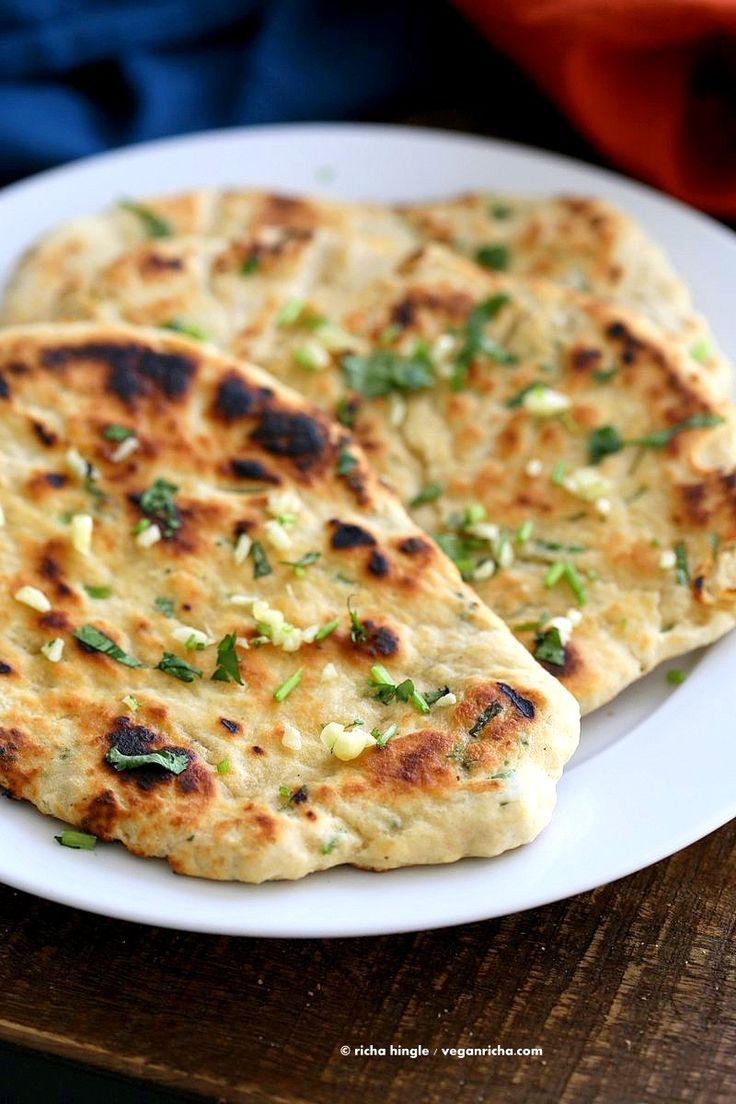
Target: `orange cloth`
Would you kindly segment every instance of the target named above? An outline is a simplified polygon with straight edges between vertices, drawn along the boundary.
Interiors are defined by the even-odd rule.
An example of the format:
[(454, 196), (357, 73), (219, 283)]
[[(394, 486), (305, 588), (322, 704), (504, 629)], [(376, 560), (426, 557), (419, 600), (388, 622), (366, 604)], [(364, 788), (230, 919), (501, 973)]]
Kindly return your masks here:
[(692, 204), (723, 216), (736, 217), (736, 0), (457, 0), (458, 5), (484, 32), (488, 38), (534, 78), (596, 146), (621, 167)]

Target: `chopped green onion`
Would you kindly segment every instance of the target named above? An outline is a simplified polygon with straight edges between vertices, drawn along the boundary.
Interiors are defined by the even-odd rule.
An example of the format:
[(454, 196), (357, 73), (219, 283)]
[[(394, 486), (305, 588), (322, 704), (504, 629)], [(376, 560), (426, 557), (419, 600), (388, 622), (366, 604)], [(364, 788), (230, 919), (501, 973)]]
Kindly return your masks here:
[(553, 484), (559, 486), (563, 485), (566, 472), (566, 464), (562, 461), (557, 461), (553, 466), (550, 477)]
[(304, 668), (299, 668), (274, 691), (273, 696), (277, 702), (282, 703), (300, 683), (302, 679)]
[(671, 669), (667, 671), (666, 677), (669, 685), (676, 686), (680, 685), (687, 679), (687, 674), (684, 670), (678, 669)]
[(276, 320), (276, 325), (281, 328), (287, 328), (293, 325), (299, 318), (304, 308), (305, 304), (304, 299), (295, 297), (288, 300), (277, 315)]
[(339, 624), (339, 618), (334, 618), (319, 629), (315, 636), (315, 641), (320, 641), (326, 638), (336, 630)]
[(679, 585), (687, 586), (690, 581), (690, 575), (688, 566), (687, 553), (684, 542), (678, 542), (675, 546), (674, 550), (676, 559), (676, 570), (675, 574), (676, 580)]
[(202, 342), (208, 340), (208, 333), (196, 324), (177, 319), (171, 319), (167, 321), (159, 324), (159, 328), (169, 330)]
[(443, 493), (444, 489), (442, 485), (436, 481), (423, 487), (410, 501), (408, 505), (412, 508), (416, 508), (422, 505), (430, 503), (436, 500)]
[(174, 230), (172, 225), (167, 219), (145, 206), (133, 200), (125, 199), (120, 202), (121, 207), (135, 215), (139, 218), (148, 236), (153, 239), (168, 238), (174, 236)]
[(222, 760), (216, 764), (216, 769), (217, 773), (221, 774), (225, 774), (230, 773), (231, 769), (231, 764), (230, 760), (226, 758)]
[(706, 363), (713, 354), (712, 345), (705, 339), (701, 339), (690, 347), (690, 354), (694, 360), (702, 364)]
[(136, 435), (135, 430), (118, 424), (110, 424), (103, 428), (102, 435), (105, 439), (116, 442), (121, 442)]
[(533, 521), (529, 519), (523, 523), (519, 528), (516, 535), (517, 543), (522, 544), (526, 543), (532, 535), (534, 527)]
[(248, 554), (253, 561), (254, 569), (254, 578), (257, 579), (263, 577), (272, 573), (272, 569), (266, 553), (261, 543), (255, 540), (252, 544)]
[(383, 749), (387, 744), (395, 735), (398, 730), (398, 726), (395, 724), (390, 724), (382, 734), (377, 726), (371, 730), (371, 736), (376, 740), (376, 745), (379, 749)]
[(347, 599), (347, 606), (350, 618), (351, 625), (350, 638), (353, 643), (359, 643), (364, 641), (367, 636), (367, 630), (357, 613), (352, 608), (351, 604), (352, 596)]
[(112, 589), (110, 586), (100, 585), (92, 585), (84, 584), (84, 589), (88, 596), (94, 599), (104, 599), (109, 597), (112, 593)]
[(291, 566), (296, 577), (303, 578), (306, 573), (306, 567), (310, 566), (317, 562), (321, 557), (321, 553), (314, 551), (309, 551), (297, 561), (288, 561), (282, 560), (281, 563), (287, 566)]
[(476, 250), (475, 255), (475, 261), (484, 268), (495, 271), (505, 271), (509, 266), (510, 255), (508, 247), (502, 244), (491, 244), (483, 246)]
[(89, 850), (94, 850), (98, 838), (93, 835), (70, 829), (64, 829), (60, 835), (54, 836), (54, 839), (62, 846), (74, 849)]

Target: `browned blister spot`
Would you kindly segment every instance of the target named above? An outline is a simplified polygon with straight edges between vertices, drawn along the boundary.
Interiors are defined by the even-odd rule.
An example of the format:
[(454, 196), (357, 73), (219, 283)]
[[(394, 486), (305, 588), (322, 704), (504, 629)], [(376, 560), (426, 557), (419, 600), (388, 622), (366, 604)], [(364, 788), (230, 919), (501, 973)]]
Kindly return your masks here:
[(72, 627), (71, 623), (66, 613), (60, 610), (52, 610), (44, 614), (38, 619), (39, 626), (46, 629), (61, 631), (69, 631)]
[(256, 415), (273, 398), (273, 392), (267, 388), (252, 385), (241, 375), (233, 371), (221, 378), (216, 388), (213, 411), (215, 417), (229, 423)]
[(265, 226), (275, 225), (304, 230), (312, 230), (318, 227), (320, 220), (319, 210), (312, 202), (303, 198), (272, 193), (264, 196), (261, 208), (258, 214), (258, 224)]
[(388, 658), (396, 655), (400, 647), (400, 640), (396, 631), (385, 625), (378, 625), (373, 621), (369, 619), (362, 622), (363, 634), (354, 641), (349, 637), (336, 639), (349, 651), (357, 651), (372, 658)]
[(398, 550), (403, 554), (409, 556), (418, 556), (427, 557), (434, 554), (434, 548), (429, 541), (419, 537), (402, 538), (397, 544)]
[(122, 810), (112, 790), (106, 788), (90, 799), (80, 811), (80, 826), (83, 831), (90, 833), (104, 840), (114, 840), (121, 818)]
[(568, 353), (569, 368), (575, 373), (586, 374), (598, 369), (602, 359), (602, 351), (596, 348), (579, 344), (571, 348)]
[(368, 559), (367, 566), (368, 572), (375, 578), (384, 578), (390, 573), (390, 564), (385, 554), (378, 549), (373, 549)]
[(367, 530), (355, 524), (342, 522), (337, 519), (330, 519), (328, 524), (332, 530), (331, 541), (331, 547), (336, 550), (349, 550), (361, 547), (374, 547), (377, 543), (376, 538)]
[(389, 742), (385, 748), (372, 750), (364, 754), (361, 763), (365, 781), (346, 785), (344, 791), (348, 796), (353, 789), (357, 793), (372, 792), (377, 788), (386, 793), (406, 793), (419, 790), (429, 793), (450, 789), (454, 782), (454, 775), (449, 760), (454, 742), (450, 734), (428, 729), (411, 733)]

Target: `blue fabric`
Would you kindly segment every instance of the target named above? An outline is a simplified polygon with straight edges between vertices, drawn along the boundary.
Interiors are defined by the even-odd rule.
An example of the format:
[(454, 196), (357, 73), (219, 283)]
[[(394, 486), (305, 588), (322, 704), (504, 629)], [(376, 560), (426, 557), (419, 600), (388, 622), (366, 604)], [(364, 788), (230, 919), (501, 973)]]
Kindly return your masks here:
[(439, 0), (247, 0), (0, 0), (0, 176), (5, 180), (115, 146), (212, 127), (295, 120), (357, 118), (368, 116), (431, 80), (433, 54), (447, 11)]

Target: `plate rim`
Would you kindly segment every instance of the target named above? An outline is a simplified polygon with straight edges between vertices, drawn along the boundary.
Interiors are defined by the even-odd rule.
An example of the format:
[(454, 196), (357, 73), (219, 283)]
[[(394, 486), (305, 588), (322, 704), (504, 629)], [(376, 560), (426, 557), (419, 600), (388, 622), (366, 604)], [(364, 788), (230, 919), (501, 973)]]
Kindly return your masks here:
[[(202, 933), (277, 938), (336, 938), (391, 934), (470, 923), (551, 904), (611, 882), (645, 868), (697, 841), (736, 817), (736, 793), (716, 810), (703, 812), (687, 826), (668, 831), (668, 842), (640, 847), (637, 857), (606, 870), (603, 880), (589, 873), (558, 890), (547, 888), (528, 894), (525, 903), (490, 911), (486, 902), (475, 907), (445, 905), (443, 915), (431, 915), (428, 925), (421, 916), (402, 920), (342, 922), (338, 931), (327, 921), (292, 923), (277, 922), (265, 927), (248, 922), (247, 907), (242, 917), (227, 921), (206, 915), (180, 922), (166, 903), (159, 909), (157, 900), (142, 903), (131, 900), (95, 902), (88, 893), (59, 878), (51, 889), (34, 867), (25, 872), (12, 869), (0, 850), (0, 878), (15, 888), (58, 903), (116, 919)], [(653, 188), (609, 169), (562, 154), (511, 141), (437, 128), (384, 124), (306, 122), (234, 127), (176, 135), (100, 153), (49, 169), (9, 185), (0, 191), (0, 220), (17, 196), (24, 197), (84, 174), (138, 158), (165, 158), (175, 146), (183, 150), (220, 141), (236, 145), (245, 141), (315, 138), (334, 141), (369, 133), (373, 142), (392, 140), (428, 141), (480, 149), (481, 155), (522, 157), (542, 167), (546, 164), (579, 173), (640, 198), (710, 234), (715, 233), (720, 241), (733, 250), (736, 267), (736, 235), (714, 219)], [(532, 843), (491, 860), (466, 860), (446, 866), (410, 867), (384, 873), (382, 878), (397, 881), (408, 874), (408, 882), (439, 877), (468, 863), (501, 865), (504, 859), (525, 853), (534, 847)], [(654, 711), (653, 715), (623, 734), (612, 747), (577, 767), (578, 779), (597, 772), (591, 766), (604, 756), (634, 739), (639, 728), (653, 723), (654, 715), (674, 712), (674, 696)], [(713, 679), (723, 659), (728, 665), (729, 637), (725, 638), (712, 647), (698, 666), (706, 669), (698, 678), (708, 677), (707, 669), (713, 668)], [(257, 894), (262, 887), (212, 882), (201, 879), (177, 878), (185, 897), (189, 886), (222, 886)], [(309, 875), (310, 886), (344, 880), (357, 873), (341, 867), (334, 872)], [(570, 815), (577, 804), (564, 774), (558, 789)], [(329, 194), (327, 187), (308, 187), (294, 186), (296, 194)], [(294, 883), (268, 883), (264, 885), (299, 888), (305, 880)], [(55, 821), (33, 810), (33, 815), (50, 827)], [(538, 839), (544, 840), (551, 829), (547, 828)], [(94, 890), (93, 875), (88, 881)], [(660, 717), (659, 726), (667, 722)], [(359, 875), (373, 879), (376, 875)], [(135, 863), (142, 861), (130, 856)]]

